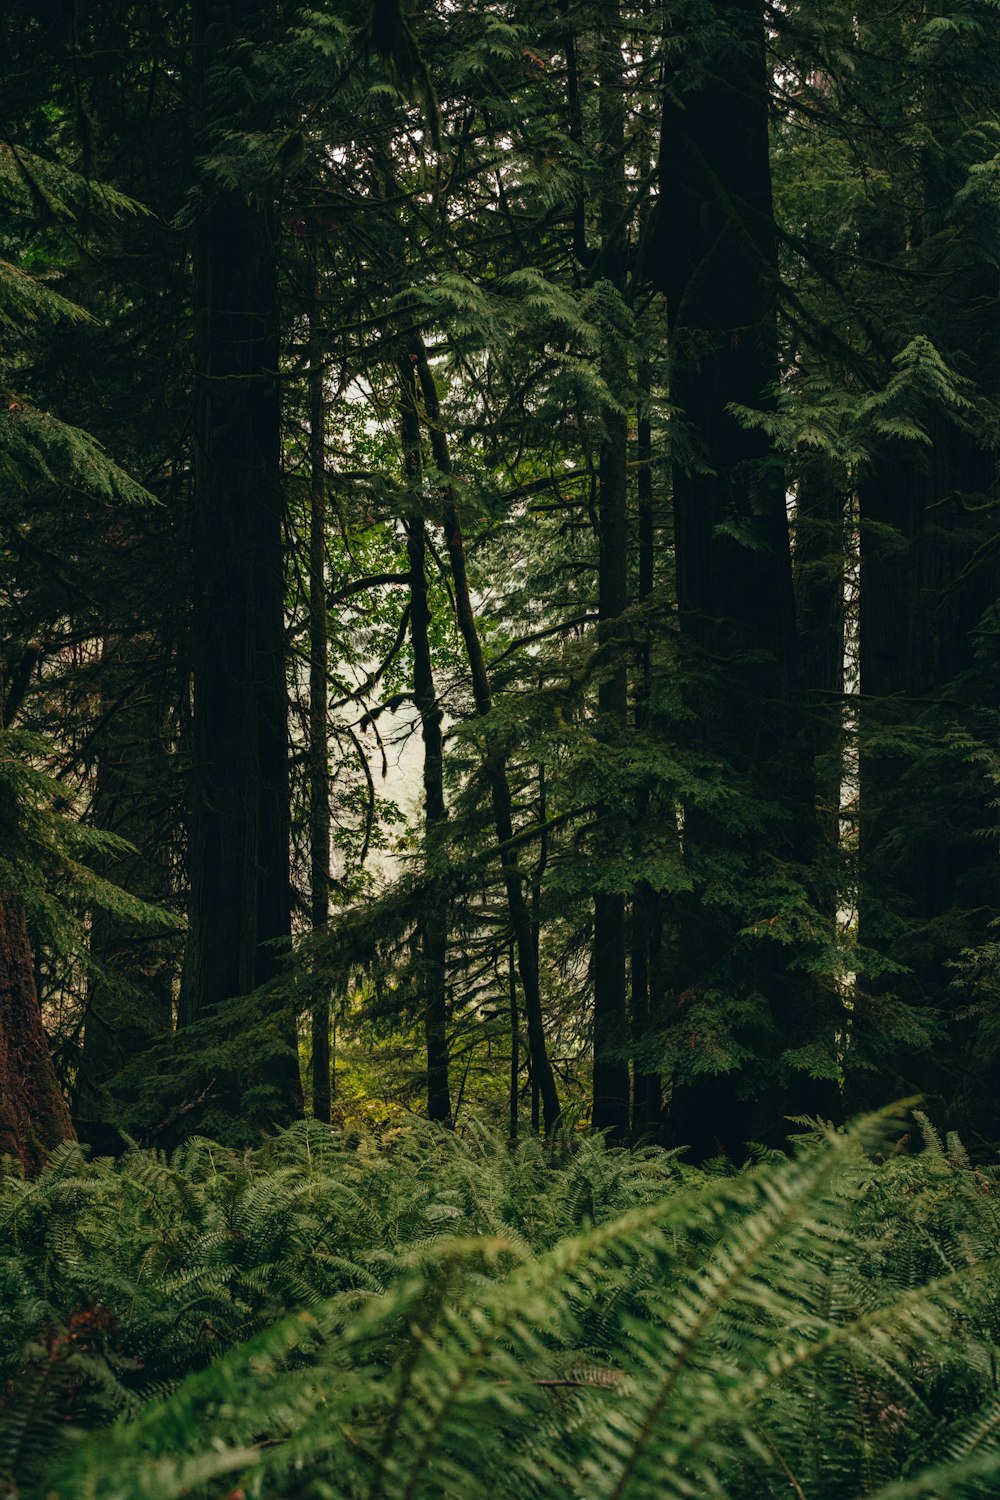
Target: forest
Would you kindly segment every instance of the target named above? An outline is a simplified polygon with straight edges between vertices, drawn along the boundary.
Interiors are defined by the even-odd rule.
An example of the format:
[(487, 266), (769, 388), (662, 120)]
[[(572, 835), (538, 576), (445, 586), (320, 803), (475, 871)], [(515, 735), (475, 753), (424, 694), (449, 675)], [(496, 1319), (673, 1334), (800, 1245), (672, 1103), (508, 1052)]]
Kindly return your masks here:
[(4, 0), (0, 34), (0, 1500), (962, 1500), (1000, 1487), (1000, 0), (49, 0)]

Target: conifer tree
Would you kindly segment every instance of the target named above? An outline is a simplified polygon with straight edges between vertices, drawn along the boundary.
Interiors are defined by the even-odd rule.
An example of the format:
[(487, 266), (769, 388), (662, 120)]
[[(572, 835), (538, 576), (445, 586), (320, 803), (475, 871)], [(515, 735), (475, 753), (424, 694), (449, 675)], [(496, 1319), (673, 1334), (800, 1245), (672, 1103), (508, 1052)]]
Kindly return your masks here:
[[(183, 1019), (208, 1017), (225, 1002), (250, 993), (277, 973), (280, 943), (290, 937), (288, 740), (285, 665), (277, 259), (277, 162), (257, 161), (226, 132), (274, 132), (279, 124), (273, 94), (260, 70), (267, 48), (279, 38), (271, 12), (204, 0), (195, 9), (194, 39), (202, 148), (207, 159), (196, 199), (194, 302), (197, 416), (194, 441), (193, 552), (195, 570), (193, 786), (191, 804), (191, 931)], [(265, 1117), (286, 1119), (302, 1110), (294, 1018), (283, 1009), (248, 1065), (253, 1087), (266, 1090)], [(246, 1083), (220, 1084), (223, 1107), (240, 1114)]]
[(700, 750), (754, 804), (749, 823), (735, 839), (720, 810), (696, 800), (684, 806), (683, 841), (695, 888), (681, 907), (675, 1026), (691, 1039), (679, 1050), (670, 1103), (670, 1137), (691, 1145), (696, 1155), (738, 1154), (747, 1140), (781, 1136), (782, 1115), (834, 1102), (835, 1090), (812, 1085), (807, 1072), (783, 1068), (779, 1054), (815, 1040), (827, 1022), (828, 1074), (834, 1074), (832, 1017), (814, 1014), (808, 987), (790, 969), (783, 934), (772, 933), (776, 912), (761, 909), (755, 927), (759, 957), (749, 954), (746, 913), (726, 888), (731, 881), (760, 880), (760, 893), (779, 884), (760, 877), (795, 863), (812, 850), (813, 798), (802, 743), (801, 684), (782, 462), (765, 430), (736, 413), (769, 409), (780, 377), (776, 320), (778, 289), (777, 237), (771, 189), (763, 15), (755, 0), (732, 4), (686, 5), (669, 11), (665, 39), (665, 82), (660, 145), (660, 215), (651, 276), (666, 298), (670, 343), (670, 401), (679, 412), (672, 444), (673, 517), (678, 612), (690, 678), (689, 699)]
[[(123, 472), (87, 433), (36, 404), (31, 356), (37, 353), (44, 331), (89, 323), (92, 318), (44, 272), (58, 261), (72, 232), (91, 218), (103, 223), (138, 209), (124, 194), (82, 177), (58, 150), (48, 156), (10, 137), (0, 141), (0, 200), (5, 214), (0, 250), (0, 323), (7, 338), (0, 374), (2, 413), (0, 420), (0, 528), (7, 561), (29, 555), (44, 577), (59, 579), (56, 611), (68, 609), (74, 582), (79, 584), (78, 560), (67, 538), (63, 510), (68, 495), (95, 521), (114, 505), (143, 505), (151, 497)], [(59, 1142), (74, 1135), (68, 1107), (55, 1069), (40, 1007), (36, 942), (79, 952), (82, 946), (78, 911), (70, 911), (72, 901), (117, 909), (119, 917), (137, 919), (151, 914), (91, 875), (79, 856), (93, 851), (58, 786), (40, 768), (51, 749), (40, 739), (11, 732), (45, 652), (38, 640), (18, 640), (10, 624), (37, 624), (36, 590), (13, 576), (5, 592), (0, 658), (0, 1104), (0, 1152), (18, 1159), (26, 1172), (36, 1171)], [(20, 104), (22, 132), (32, 138), (37, 128), (38, 96), (29, 88)], [(104, 841), (104, 854), (124, 851), (114, 839)]]
[[(995, 337), (1000, 326), (994, 211), (982, 194), (984, 175), (990, 173), (998, 104), (996, 20), (988, 6), (975, 6), (962, 24), (945, 14), (891, 14), (878, 7), (862, 12), (863, 33), (875, 43), (849, 96), (877, 100), (878, 135), (869, 145), (878, 166), (892, 172), (892, 190), (874, 191), (859, 212), (860, 254), (870, 298), (867, 313), (879, 384), (878, 427), (860, 483), (860, 822), (861, 942), (873, 955), (873, 973), (860, 979), (849, 1091), (854, 1108), (893, 1094), (920, 1090), (945, 1121), (973, 1138), (997, 1138), (1000, 1116), (974, 1040), (990, 1033), (975, 1026), (968, 999), (950, 986), (959, 954), (986, 939), (1000, 902), (995, 861), (985, 840), (996, 833), (992, 777), (982, 756), (995, 699), (985, 645), (998, 590), (995, 411), (1000, 389)], [(889, 75), (906, 83), (889, 94)]]
[[(599, 890), (594, 897), (594, 1002), (593, 1127), (608, 1130), (612, 1139), (623, 1140), (630, 1126), (630, 1092), (626, 1003), (626, 895), (621, 891)], [(600, 621), (615, 621), (627, 606), (628, 552), (628, 362), (619, 330), (608, 334), (604, 373), (613, 402), (602, 413), (604, 432), (600, 447), (598, 486), (599, 571), (598, 585)], [(625, 289), (628, 217), (625, 190), (625, 99), (619, 5), (613, 0), (600, 7), (597, 38), (600, 142), (598, 204), (601, 270), (609, 286), (621, 296)], [(627, 726), (628, 678), (625, 663), (620, 661), (599, 688), (599, 709), (611, 741), (622, 736)], [(609, 821), (614, 815), (605, 807), (598, 815)]]
[(426, 575), (427, 555), (424, 515), (419, 493), (423, 468), (418, 371), (420, 345), (414, 340), (399, 365), (399, 409), (401, 448), (411, 499), (405, 523), (409, 569), (409, 612), (413, 665), (413, 699), (419, 717), (423, 749), (424, 850), (427, 870), (425, 908), (420, 922), (422, 955), (419, 977), (423, 1000), (427, 1077), (427, 1112), (430, 1119), (448, 1123), (452, 1115), (449, 1080), (447, 965), (448, 905), (440, 880), (443, 829), (447, 818), (444, 785), (443, 715), (436, 694), (430, 638), (431, 619)]
[[(312, 306), (308, 309), (309, 493), (309, 787), (310, 916), (313, 929), (322, 932), (329, 919), (330, 893), (330, 845), (331, 831), (328, 702), (329, 656), (326, 573), (327, 495), (326, 482), (326, 400), (320, 307), (319, 255), (315, 237), (310, 252)], [(332, 1022), (329, 996), (318, 1001), (312, 1017), (312, 1111), (314, 1118), (329, 1123), (331, 1116), (332, 1063), (330, 1030)]]

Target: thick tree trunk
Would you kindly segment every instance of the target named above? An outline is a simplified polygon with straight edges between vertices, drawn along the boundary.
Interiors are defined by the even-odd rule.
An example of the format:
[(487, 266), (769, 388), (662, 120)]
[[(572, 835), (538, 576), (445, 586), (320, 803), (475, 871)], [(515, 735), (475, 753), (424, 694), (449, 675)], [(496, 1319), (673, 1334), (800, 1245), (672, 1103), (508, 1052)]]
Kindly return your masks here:
[[(280, 468), (279, 317), (276, 269), (277, 215), (268, 183), (254, 191), (226, 191), (208, 179), (195, 244), (196, 427), (194, 477), (194, 554), (197, 595), (194, 629), (194, 780), (190, 822), (191, 944), (186, 1019), (207, 1017), (228, 1000), (248, 994), (277, 974), (281, 941), (290, 938), (288, 735), (284, 637), (283, 498)], [(243, 1089), (258, 1091), (257, 1115), (277, 1123), (302, 1113), (294, 1013), (282, 1002), (246, 1050), (246, 1077), (219, 1082), (223, 1109), (239, 1116)], [(226, 64), (233, 62), (232, 43), (252, 35), (259, 18), (242, 7), (202, 0), (196, 37), (200, 53), (206, 142), (233, 106)], [(247, 104), (246, 128), (268, 128), (259, 108)]]
[[(430, 644), (431, 619), (426, 576), (425, 524), (421, 507), (415, 506), (405, 519), (410, 587), (410, 626), (414, 668), (414, 699), (420, 718), (424, 754), (423, 773), (426, 860), (429, 892), (421, 924), (422, 957), (421, 978), (424, 997), (424, 1026), (427, 1063), (427, 1107), (429, 1119), (449, 1124), (452, 1116), (449, 1083), (447, 968), (448, 911), (446, 898), (435, 878), (442, 831), (447, 815), (444, 792), (442, 715), (435, 691)], [(416, 500), (422, 471), (418, 381), (413, 359), (400, 364), (400, 430), (406, 477)]]
[(798, 626), (804, 686), (809, 699), (816, 767), (815, 780), (826, 866), (836, 863), (839, 832), (841, 788), (844, 772), (844, 714), (847, 572), (850, 562), (847, 546), (847, 499), (832, 462), (817, 454), (803, 464), (797, 487), (794, 520), (794, 577)]
[(58, 1084), (42, 1022), (34, 977), (33, 957), (23, 908), (15, 901), (0, 894), (0, 1154), (15, 1157), (29, 1175), (41, 1169), (51, 1149), (74, 1135), (68, 1108)]
[[(727, 651), (754, 646), (767, 650), (782, 684), (795, 670), (794, 612), (783, 477), (768, 438), (759, 428), (745, 428), (729, 408), (735, 402), (757, 409), (770, 404), (769, 391), (779, 377), (776, 327), (777, 255), (770, 178), (762, 15), (754, 0), (730, 5), (713, 4), (702, 18), (705, 28), (713, 18), (717, 29), (700, 56), (692, 48), (689, 73), (678, 61), (664, 96), (660, 167), (662, 198), (658, 253), (653, 269), (667, 302), (670, 336), (670, 392), (681, 410), (687, 451), (676, 454), (673, 474), (678, 600), (683, 628), (697, 643)], [(675, 21), (679, 33), (687, 12)]]
[[(837, 944), (838, 910), (844, 891), (844, 845), (841, 826), (841, 806), (847, 773), (845, 710), (845, 650), (847, 646), (847, 592), (851, 563), (848, 500), (833, 462), (820, 454), (803, 459), (797, 486), (794, 517), (793, 560), (797, 615), (815, 799), (815, 851), (812, 874), (813, 898), (828, 944)], [(824, 986), (833, 1025), (841, 1041), (851, 1026), (838, 974), (832, 972), (825, 978), (801, 974), (802, 994)], [(843, 1106), (831, 1088), (829, 1104), (839, 1113)]]
[[(674, 423), (673, 483), (677, 594), (681, 629), (691, 659), (703, 668), (691, 703), (702, 725), (703, 752), (784, 813), (759, 856), (801, 855), (787, 829), (809, 830), (812, 814), (808, 756), (802, 753), (794, 603), (783, 473), (765, 432), (741, 425), (730, 406), (767, 407), (779, 373), (776, 328), (777, 254), (770, 181), (763, 20), (755, 0), (681, 8), (668, 15), (672, 63), (664, 98), (660, 162), (660, 224), (653, 274), (666, 298), (670, 333), (670, 395), (683, 417)], [(681, 911), (677, 1025), (685, 1025), (696, 1003), (713, 1009), (735, 1043), (760, 1056), (761, 1048), (793, 1046), (819, 1022), (797, 996), (782, 947), (773, 942), (751, 963), (734, 912), (701, 883)], [(699, 1031), (691, 1029), (691, 1048), (682, 1048), (672, 1090), (670, 1134), (701, 1158), (720, 1150), (739, 1156), (747, 1139), (781, 1138), (784, 1114), (813, 1104), (808, 1078), (795, 1076), (779, 1092), (762, 1092), (758, 1081), (774, 1069), (699, 1070)], [(685, 809), (684, 846), (698, 882), (733, 836), (710, 811), (692, 806)], [(770, 1015), (758, 1027), (724, 1019), (721, 1009), (742, 993), (762, 995)]]

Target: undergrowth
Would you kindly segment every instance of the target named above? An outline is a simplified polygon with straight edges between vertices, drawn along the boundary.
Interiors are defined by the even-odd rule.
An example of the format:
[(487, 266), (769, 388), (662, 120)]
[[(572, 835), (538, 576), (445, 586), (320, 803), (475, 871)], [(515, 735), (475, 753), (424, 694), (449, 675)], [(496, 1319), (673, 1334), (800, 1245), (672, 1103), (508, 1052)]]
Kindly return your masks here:
[(480, 1126), (458, 1135), (420, 1125), (376, 1140), (304, 1122), (249, 1153), (194, 1139), (168, 1159), (146, 1150), (94, 1163), (67, 1145), (37, 1180), (0, 1179), (0, 1495), (111, 1500), (258, 1496), (284, 1500), (475, 1500), (480, 1497), (658, 1500), (728, 1495), (743, 1500), (992, 1496), (1000, 1492), (1000, 1278), (997, 1267), (999, 1177), (926, 1129), (923, 1151), (880, 1158), (885, 1122), (805, 1140), (796, 1155), (735, 1175), (692, 1170), (666, 1152), (610, 1150), (601, 1141), (563, 1136), (548, 1148), (531, 1139), (515, 1150)]

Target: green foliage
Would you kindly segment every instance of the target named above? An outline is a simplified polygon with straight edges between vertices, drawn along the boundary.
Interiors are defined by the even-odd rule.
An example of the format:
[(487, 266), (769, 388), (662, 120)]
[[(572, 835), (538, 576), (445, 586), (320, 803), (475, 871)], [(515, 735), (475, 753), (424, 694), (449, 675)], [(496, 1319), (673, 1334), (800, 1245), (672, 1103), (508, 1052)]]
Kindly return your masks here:
[(851, 1133), (808, 1137), (796, 1157), (722, 1178), (680, 1167), (668, 1153), (609, 1150), (599, 1141), (559, 1137), (548, 1149), (532, 1139), (513, 1150), (478, 1126), (461, 1138), (430, 1127), (351, 1138), (307, 1122), (244, 1154), (196, 1138), (169, 1160), (142, 1151), (90, 1164), (68, 1146), (34, 1184), (8, 1176), (0, 1190), (4, 1311), (0, 1332), (5, 1474), (21, 1496), (174, 1498), (231, 1494), (314, 1497), (643, 1496), (822, 1497), (984, 1496), (994, 1493), (1000, 1466), (994, 1345), (998, 1330), (996, 1171), (971, 1167), (955, 1140), (944, 1146), (925, 1123), (926, 1149), (879, 1162), (864, 1149), (887, 1129), (871, 1122)]
[[(141, 206), (111, 187), (91, 182), (58, 161), (47, 159), (5, 141), (0, 141), (0, 204), (10, 217), (0, 240), (0, 322), (7, 334), (30, 335), (37, 325), (90, 322), (92, 316), (53, 284), (53, 272), (45, 267), (53, 252), (40, 232), (55, 224), (63, 234), (91, 215), (104, 220), (143, 213)], [(150, 501), (147, 491), (110, 460), (90, 434), (37, 408), (10, 389), (23, 362), (23, 352), (12, 361), (8, 353), (0, 366), (0, 477), (7, 492), (22, 490), (37, 482), (79, 488), (89, 495), (131, 501)]]
[(87, 960), (85, 912), (96, 908), (150, 930), (178, 927), (175, 917), (129, 894), (99, 874), (91, 865), (101, 858), (128, 852), (132, 846), (115, 834), (90, 828), (81, 822), (64, 787), (42, 768), (51, 748), (37, 737), (21, 732), (0, 730), (0, 891), (22, 903), (38, 936), (57, 952)]

